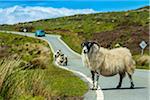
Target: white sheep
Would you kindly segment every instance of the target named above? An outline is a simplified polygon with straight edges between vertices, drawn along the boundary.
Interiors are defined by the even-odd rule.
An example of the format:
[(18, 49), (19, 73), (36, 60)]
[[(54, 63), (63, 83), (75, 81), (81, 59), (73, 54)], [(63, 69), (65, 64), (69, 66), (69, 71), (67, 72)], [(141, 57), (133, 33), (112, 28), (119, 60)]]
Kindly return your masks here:
[(68, 60), (67, 56), (63, 54), (61, 54), (56, 58), (56, 62), (60, 65), (65, 66), (67, 66)]
[[(101, 47), (95, 42), (86, 42), (82, 43), (82, 45), (83, 49), (82, 50), (82, 60), (85, 65), (86, 66), (91, 70), (93, 85), (92, 89), (97, 89), (98, 87), (98, 83), (99, 75), (108, 76), (113, 76), (117, 74), (119, 74), (120, 78), (119, 85), (118, 83), (117, 88), (120, 88), (122, 83), (122, 80), (127, 72), (128, 75), (130, 80), (131, 86), (130, 88), (134, 88), (134, 84), (132, 80), (132, 74), (134, 73), (135, 67), (135, 62), (132, 58), (132, 56), (129, 49), (125, 48), (122, 47), (109, 50), (105, 48)], [(95, 79), (95, 74), (96, 76), (96, 82), (94, 81)]]
[(68, 62), (68, 58), (65, 54), (64, 56), (64, 58), (63, 65), (66, 66), (67, 66)]
[(55, 62), (56, 60), (59, 56), (60, 55), (62, 54), (61, 50), (57, 50), (54, 55)]

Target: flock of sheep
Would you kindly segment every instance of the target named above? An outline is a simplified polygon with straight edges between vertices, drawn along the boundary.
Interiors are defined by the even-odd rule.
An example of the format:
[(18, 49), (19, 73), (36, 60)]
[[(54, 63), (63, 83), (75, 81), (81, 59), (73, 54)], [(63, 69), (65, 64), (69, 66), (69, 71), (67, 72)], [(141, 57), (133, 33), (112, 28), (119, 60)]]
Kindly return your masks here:
[[(92, 90), (97, 90), (98, 86), (98, 82), (99, 78), (100, 75), (110, 77), (108, 76), (113, 76), (119, 74), (120, 78), (120, 80), (116, 88), (120, 88), (122, 84), (122, 81), (126, 74), (127, 74), (130, 80), (130, 84), (131, 84), (130, 88), (134, 88), (134, 84), (132, 78), (132, 76), (134, 72), (136, 65), (135, 67), (135, 62), (132, 57), (130, 50), (124, 47), (121, 47), (112, 49), (108, 49), (101, 47), (98, 43), (94, 42), (86, 41), (88, 42), (84, 42), (81, 44), (82, 48), (82, 59), (84, 66), (90, 69), (92, 77), (93, 84), (92, 86)], [(58, 64), (63, 66), (67, 66), (68, 61), (67, 56), (62, 53), (61, 50), (57, 50), (55, 54), (55, 60)]]

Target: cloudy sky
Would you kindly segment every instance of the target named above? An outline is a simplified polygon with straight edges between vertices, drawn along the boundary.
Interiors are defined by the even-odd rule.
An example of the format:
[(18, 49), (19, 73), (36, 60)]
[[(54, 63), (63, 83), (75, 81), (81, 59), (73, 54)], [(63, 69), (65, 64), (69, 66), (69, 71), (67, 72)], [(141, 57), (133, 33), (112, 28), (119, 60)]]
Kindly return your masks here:
[(0, 0), (0, 24), (14, 24), (20, 22), (25, 22), (37, 20), (41, 19), (54, 18), (59, 17), (72, 15), (77, 14), (84, 14), (101, 12), (116, 11), (122, 11), (134, 9), (138, 9), (137, 8), (149, 5), (149, 1), (147, 0), (106, 0), (75, 0), (39, 0), (41, 1), (35, 0), (25, 0), (27, 1), (21, 0), (8, 0), (10, 1), (4, 0)]

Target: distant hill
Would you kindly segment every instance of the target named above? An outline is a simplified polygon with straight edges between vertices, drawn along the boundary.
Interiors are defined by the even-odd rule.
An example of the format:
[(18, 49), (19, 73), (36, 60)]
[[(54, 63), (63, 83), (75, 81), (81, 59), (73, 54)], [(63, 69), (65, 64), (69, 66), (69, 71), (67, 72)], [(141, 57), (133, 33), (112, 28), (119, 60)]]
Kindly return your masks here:
[(135, 10), (146, 10), (144, 11), (148, 10), (146, 11), (150, 10), (150, 6), (144, 6), (146, 7), (142, 7)]
[[(27, 30), (33, 32), (38, 29), (42, 29), (46, 31), (47, 33), (52, 34), (59, 34), (63, 35), (65, 42), (67, 42), (71, 47), (77, 51), (81, 51), (80, 47), (80, 43), (85, 40), (93, 40), (99, 42), (100, 45), (109, 48), (114, 48), (116, 44), (120, 44), (121, 46), (125, 46), (131, 49), (132, 53), (136, 54), (140, 54), (140, 49), (139, 44), (142, 40), (146, 41), (148, 44), (149, 38), (149, 6), (147, 6), (134, 10), (118, 12), (97, 13), (95, 14), (81, 14), (77, 15), (58, 18), (51, 19), (47, 19), (30, 22), (20, 23), (13, 25), (2, 25), (0, 26), (0, 30), (9, 30), (22, 31), (24, 27), (25, 28), (29, 29)], [(147, 46), (146, 51), (148, 54), (148, 48)]]

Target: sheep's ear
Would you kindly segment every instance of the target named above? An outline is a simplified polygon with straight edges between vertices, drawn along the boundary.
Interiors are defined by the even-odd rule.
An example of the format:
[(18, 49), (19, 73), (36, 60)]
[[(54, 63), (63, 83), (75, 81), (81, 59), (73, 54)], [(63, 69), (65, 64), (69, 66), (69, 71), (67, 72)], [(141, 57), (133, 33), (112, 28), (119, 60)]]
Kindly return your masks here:
[(92, 42), (88, 42), (88, 46), (90, 47), (94, 44)]
[(93, 44), (97, 45), (99, 48), (100, 46), (97, 42), (93, 42)]
[(99, 44), (95, 42), (94, 41), (93, 45), (95, 49), (93, 50), (96, 51), (100, 49), (100, 48)]

